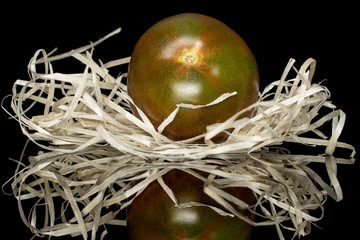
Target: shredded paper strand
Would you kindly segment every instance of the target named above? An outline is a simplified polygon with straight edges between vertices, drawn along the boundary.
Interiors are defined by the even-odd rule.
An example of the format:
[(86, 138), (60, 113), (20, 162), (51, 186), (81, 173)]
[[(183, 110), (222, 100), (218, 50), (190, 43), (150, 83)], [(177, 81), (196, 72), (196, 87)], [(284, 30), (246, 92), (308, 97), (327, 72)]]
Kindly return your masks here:
[[(194, 111), (201, 106), (179, 104), (159, 128), (155, 129), (142, 111), (138, 108), (141, 119), (136, 118), (129, 109), (132, 102), (125, 85), (126, 73), (114, 77), (109, 74), (109, 69), (129, 64), (129, 57), (98, 65), (92, 58), (93, 47), (121, 30), (118, 29), (95, 43), (57, 56), (50, 56), (43, 50), (37, 51), (29, 64), (30, 80), (17, 80), (14, 85), (11, 105), (23, 133), (42, 149), (36, 156), (30, 157), (27, 164), (15, 174), (12, 186), (13, 192), (18, 201), (22, 220), (37, 235), (61, 236), (69, 235), (95, 239), (99, 226), (106, 224), (126, 225), (126, 219), (121, 219), (118, 213), (125, 208), (153, 181), (157, 180), (178, 207), (203, 206), (203, 203), (190, 203), (180, 206), (170, 188), (160, 178), (172, 169), (179, 169), (195, 175), (197, 170), (207, 173), (210, 178), (198, 177), (204, 181), (204, 192), (222, 205), (223, 209), (207, 205), (220, 214), (238, 217), (255, 226), (275, 225), (280, 239), (284, 239), (283, 230), (293, 231), (295, 237), (310, 234), (310, 225), (322, 219), (324, 209), (323, 204), (328, 195), (339, 202), (343, 197), (337, 174), (337, 164), (353, 164), (355, 152), (354, 146), (338, 141), (344, 125), (346, 115), (329, 101), (330, 92), (326, 87), (312, 82), (316, 61), (310, 58), (298, 70), (294, 67), (295, 59), (290, 59), (280, 79), (265, 87), (257, 102), (222, 123), (208, 126), (206, 133), (193, 139), (182, 141), (173, 141), (160, 134), (183, 107), (190, 108)], [(56, 60), (72, 58), (85, 64), (85, 68), (75, 74), (57, 73), (51, 64)], [(223, 191), (224, 187), (246, 187), (252, 190), (257, 200), (256, 204), (251, 206)], [(287, 144), (294, 144), (311, 150), (314, 154), (293, 154), (286, 149)], [(229, 135), (225, 143), (215, 143), (210, 140), (222, 131)], [(238, 210), (246, 208), (258, 216), (255, 221), (243, 216)], [(233, 96), (237, 92), (224, 94), (207, 105), (213, 105)], [(320, 176), (312, 166), (324, 166), (329, 176)], [(237, 119), (241, 114), (251, 109), (255, 111), (251, 118)], [(333, 156), (336, 148), (348, 150), (348, 156)], [(34, 200), (32, 209), (24, 209), (22, 202)], [(194, 144), (194, 139), (205, 138), (205, 144)], [(37, 217), (41, 207), (46, 214), (45, 219)], [(37, 72), (38, 64), (44, 64), (44, 73)], [(230, 207), (229, 201), (239, 208)], [(107, 233), (105, 229), (100, 238)], [(294, 72), (296, 77), (289, 77)]]

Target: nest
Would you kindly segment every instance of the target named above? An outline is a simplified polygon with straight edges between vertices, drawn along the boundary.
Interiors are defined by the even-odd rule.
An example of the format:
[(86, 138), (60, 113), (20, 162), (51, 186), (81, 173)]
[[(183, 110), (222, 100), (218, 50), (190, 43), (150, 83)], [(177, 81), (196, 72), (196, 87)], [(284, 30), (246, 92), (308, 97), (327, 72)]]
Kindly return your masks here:
[[(20, 214), (24, 222), (36, 235), (45, 236), (82, 235), (84, 239), (96, 239), (99, 226), (107, 224), (126, 225), (126, 221), (119, 213), (131, 204), (132, 200), (153, 181), (158, 181), (178, 207), (188, 207), (199, 203), (190, 203), (185, 206), (179, 206), (170, 188), (160, 178), (172, 169), (180, 169), (204, 181), (204, 192), (219, 203), (223, 208), (210, 207), (222, 215), (238, 217), (255, 226), (275, 225), (280, 239), (284, 239), (283, 229), (293, 231), (293, 237), (310, 234), (311, 224), (322, 219), (324, 209), (323, 204), (329, 195), (338, 202), (342, 199), (342, 192), (337, 177), (337, 164), (354, 164), (355, 147), (338, 140), (345, 123), (345, 114), (329, 101), (330, 92), (326, 87), (312, 82), (316, 60), (309, 59), (298, 69), (294, 68), (295, 59), (290, 59), (280, 79), (271, 83), (260, 94), (257, 102), (222, 123), (208, 126), (206, 133), (193, 139), (182, 141), (172, 141), (160, 133), (175, 117), (178, 110), (183, 107), (196, 109), (220, 102), (227, 98), (232, 97), (233, 93), (225, 93), (206, 106), (180, 104), (157, 130), (139, 109), (140, 119), (132, 114), (129, 107), (132, 100), (128, 94), (125, 82), (127, 73), (113, 77), (108, 70), (129, 64), (130, 57), (105, 63), (93, 61), (94, 46), (120, 31), (119, 29), (94, 43), (54, 57), (42, 50), (37, 51), (28, 66), (31, 80), (17, 80), (14, 85), (11, 105), (23, 133), (42, 149), (36, 156), (31, 156), (28, 163), (22, 163), (13, 179), (12, 188), (19, 203)], [(81, 62), (86, 67), (78, 73), (67, 74), (54, 72), (53, 61), (72, 58)], [(252, 190), (257, 201), (251, 206), (222, 190), (227, 187), (246, 187)], [(211, 138), (222, 132), (230, 135), (225, 143), (214, 143)], [(240, 209), (248, 209), (257, 216), (255, 221), (241, 214)], [(254, 110), (252, 118), (236, 119), (243, 111)], [(291, 153), (285, 146), (301, 147), (300, 153)], [(339, 148), (347, 151), (340, 151), (345, 157), (334, 157), (334, 151)], [(25, 209), (23, 202), (33, 200), (30, 210)], [(206, 143), (200, 144), (193, 143), (196, 138), (204, 138)], [(324, 168), (328, 174), (323, 176), (316, 172)], [(45, 218), (37, 217), (41, 207)], [(207, 177), (197, 174), (198, 170), (206, 173)], [(38, 72), (39, 65), (43, 66), (43, 73)], [(288, 77), (294, 73), (296, 77)]]

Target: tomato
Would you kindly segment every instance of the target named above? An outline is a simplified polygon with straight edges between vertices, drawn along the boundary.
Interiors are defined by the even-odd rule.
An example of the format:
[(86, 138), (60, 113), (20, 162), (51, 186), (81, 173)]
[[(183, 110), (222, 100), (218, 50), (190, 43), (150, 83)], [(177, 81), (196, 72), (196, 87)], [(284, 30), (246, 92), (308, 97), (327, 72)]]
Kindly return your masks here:
[[(157, 181), (155, 181), (148, 186), (140, 195), (136, 197), (132, 203), (127, 209), (127, 218), (129, 235), (131, 240), (225, 240), (245, 240), (250, 238), (253, 227), (237, 217), (222, 216), (210, 208), (201, 206), (182, 208), (177, 208)], [(172, 170), (162, 177), (164, 181), (173, 192), (179, 203), (198, 202), (220, 207), (216, 202), (206, 195), (203, 191), (203, 182), (197, 178), (180, 170)], [(246, 188), (229, 188), (225, 190), (247, 203), (254, 204), (254, 197), (251, 191)], [(250, 213), (242, 212), (250, 217)]]
[[(216, 105), (195, 109), (181, 108), (173, 121), (164, 129), (163, 134), (173, 140), (185, 140), (204, 133), (208, 125), (224, 121), (257, 100), (259, 84), (259, 75), (256, 61), (251, 51), (243, 39), (231, 29), (220, 21), (204, 15), (191, 13), (184, 13), (167, 18), (157, 23), (144, 33), (135, 46), (130, 62), (128, 76), (128, 92), (134, 102), (147, 116), (156, 128), (176, 109), (177, 104), (183, 103), (197, 105), (205, 105), (212, 102), (223, 94), (236, 92), (237, 94)], [(251, 111), (240, 117), (249, 116)], [(138, 115), (135, 108), (133, 107), (134, 114)]]

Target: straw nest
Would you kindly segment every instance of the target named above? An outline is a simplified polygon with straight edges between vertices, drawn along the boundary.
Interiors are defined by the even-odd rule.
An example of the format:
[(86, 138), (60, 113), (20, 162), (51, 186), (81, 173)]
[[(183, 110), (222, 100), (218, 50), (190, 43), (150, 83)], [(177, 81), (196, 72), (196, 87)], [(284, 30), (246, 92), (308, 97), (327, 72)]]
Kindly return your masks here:
[[(269, 84), (259, 95), (258, 101), (247, 109), (255, 109), (252, 118), (237, 119), (241, 111), (223, 123), (208, 126), (207, 132), (200, 136), (205, 139), (205, 144), (193, 144), (194, 139), (187, 141), (172, 141), (161, 134), (161, 130), (175, 117), (178, 109), (184, 107), (192, 108), (205, 107), (180, 104), (159, 128), (155, 129), (139, 108), (141, 119), (136, 118), (131, 112), (129, 106), (132, 101), (126, 91), (126, 72), (115, 77), (109, 75), (109, 69), (128, 64), (130, 57), (104, 63), (94, 61), (92, 57), (94, 46), (120, 31), (120, 28), (92, 44), (57, 56), (51, 56), (43, 50), (37, 51), (28, 66), (30, 80), (17, 80), (14, 85), (11, 105), (23, 133), (42, 149), (37, 155), (30, 157), (26, 163), (22, 163), (13, 179), (12, 188), (19, 203), (20, 215), (27, 226), (37, 235), (60, 236), (70, 234), (96, 239), (99, 226), (106, 224), (126, 225), (126, 219), (122, 219), (120, 212), (131, 204), (132, 200), (150, 183), (157, 180), (179, 208), (188, 206), (179, 206), (170, 189), (161, 180), (161, 176), (173, 169), (183, 170), (204, 181), (204, 192), (221, 204), (223, 209), (208, 206), (221, 214), (240, 218), (256, 226), (272, 225), (276, 227), (280, 239), (284, 239), (282, 229), (294, 231), (294, 237), (309, 234), (311, 224), (322, 219), (324, 209), (323, 204), (329, 195), (338, 202), (342, 199), (342, 192), (337, 177), (337, 164), (353, 164), (355, 152), (354, 146), (338, 141), (345, 123), (345, 114), (329, 101), (330, 92), (326, 87), (312, 82), (316, 60), (308, 59), (298, 70), (294, 66), (295, 59), (290, 59), (280, 79)], [(252, 190), (257, 200), (256, 204), (250, 206), (221, 189), (232, 186), (247, 187)], [(53, 66), (54, 60), (70, 61), (72, 57), (84, 64), (80, 72), (69, 74), (55, 72)], [(222, 144), (211, 142), (212, 137), (223, 131), (229, 135), (228, 140)], [(241, 214), (238, 209), (248, 209), (258, 216), (254, 221)], [(208, 105), (216, 104), (230, 97), (233, 93), (225, 93)], [(345, 157), (334, 157), (334, 151), (339, 148), (346, 149)], [(289, 144), (294, 148), (301, 146), (301, 153), (294, 154), (286, 149)], [(328, 175), (322, 176), (313, 169), (321, 169), (322, 165)], [(31, 201), (32, 207), (24, 208), (23, 201)], [(198, 170), (207, 173), (208, 177), (197, 175)], [(45, 69), (41, 73), (37, 71), (40, 65)]]

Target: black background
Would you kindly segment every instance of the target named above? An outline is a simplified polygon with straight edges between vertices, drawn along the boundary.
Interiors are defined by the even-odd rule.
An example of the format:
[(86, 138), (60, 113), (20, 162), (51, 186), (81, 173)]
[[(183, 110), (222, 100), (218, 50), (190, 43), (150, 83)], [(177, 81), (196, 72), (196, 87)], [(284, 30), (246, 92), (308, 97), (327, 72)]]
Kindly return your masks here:
[[(241, 35), (249, 45), (258, 61), (262, 88), (272, 81), (279, 79), (290, 57), (297, 60), (295, 66), (299, 67), (309, 56), (317, 60), (317, 69), (313, 81), (317, 82), (326, 79), (325, 85), (330, 89), (332, 102), (347, 114), (347, 121), (340, 140), (359, 147), (357, 118), (358, 106), (358, 41), (358, 25), (355, 10), (357, 6), (334, 2), (330, 3), (286, 1), (282, 4), (257, 2), (247, 3), (240, 1), (233, 1), (229, 3), (222, 1), (200, 2), (172, 1), (157, 3), (153, 1), (125, 3), (120, 1), (97, 1), (79, 2), (49, 1), (43, 4), (30, 2), (28, 3), (8, 4), (2, 8), (1, 19), (1, 40), (0, 94), (1, 99), (10, 94), (13, 82), (17, 79), (28, 79), (26, 66), (36, 50), (43, 48), (48, 52), (57, 46), (60, 53), (85, 45), (96, 40), (119, 27), (123, 28), (122, 32), (94, 49), (103, 62), (129, 56), (137, 40), (151, 25), (164, 18), (181, 12), (197, 12), (212, 16), (222, 21)], [(357, 163), (352, 166), (339, 166), (338, 177), (343, 188), (344, 200), (338, 203), (330, 198), (325, 205), (325, 218), (313, 226), (312, 234), (303, 239), (351, 239), (356, 236), (358, 224), (358, 210), (359, 168)], [(10, 120), (5, 112), (1, 111), (2, 143), (1, 174), (1, 185), (13, 175), (16, 165), (9, 158), (18, 159), (26, 139), (22, 134), (16, 121)], [(12, 197), (0, 192), (1, 208), (1, 233), (14, 239), (30, 239), (32, 234), (21, 221), (18, 211), (16, 200)], [(277, 239), (275, 227), (257, 229), (253, 239)], [(110, 232), (105, 239), (127, 239), (125, 228), (108, 227)], [(2, 104), (10, 110), (8, 97)], [(10, 188), (7, 184), (3, 189), (6, 193), (10, 193)], [(68, 236), (57, 239), (69, 239)]]

